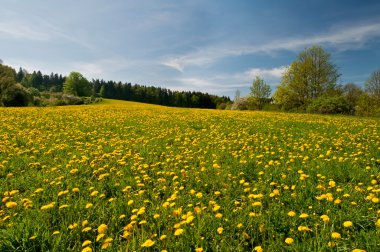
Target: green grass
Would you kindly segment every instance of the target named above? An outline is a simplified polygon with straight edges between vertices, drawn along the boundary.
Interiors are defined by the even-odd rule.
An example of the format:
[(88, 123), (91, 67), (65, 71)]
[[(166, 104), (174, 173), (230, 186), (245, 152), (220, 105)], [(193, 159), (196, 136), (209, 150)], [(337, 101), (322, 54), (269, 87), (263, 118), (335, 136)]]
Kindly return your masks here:
[[(380, 121), (376, 119), (263, 112), (244, 112), (170, 108), (122, 101), (104, 100), (102, 104), (79, 106), (39, 108), (0, 108), (1, 121), (0, 134), (0, 191), (2, 198), (0, 209), (0, 251), (79, 251), (83, 250), (134, 251), (194, 251), (201, 248), (205, 251), (280, 251), (351, 251), (355, 249), (377, 252), (380, 245), (379, 211), (380, 155)], [(98, 227), (102, 224), (108, 225), (104, 237), (100, 237)], [(332, 239), (331, 232), (339, 232), (341, 239)], [(148, 248), (142, 246), (149, 238), (153, 245)], [(343, 227), (344, 221), (352, 221), (353, 227)], [(293, 238), (294, 244), (285, 244), (285, 238)], [(329, 217), (328, 223), (321, 220), (322, 214)], [(82, 243), (87, 240), (92, 242), (82, 248)], [(293, 210), (296, 215), (292, 217), (287, 214)], [(301, 218), (301, 213), (306, 213), (309, 217)], [(184, 233), (175, 236), (180, 228)]]

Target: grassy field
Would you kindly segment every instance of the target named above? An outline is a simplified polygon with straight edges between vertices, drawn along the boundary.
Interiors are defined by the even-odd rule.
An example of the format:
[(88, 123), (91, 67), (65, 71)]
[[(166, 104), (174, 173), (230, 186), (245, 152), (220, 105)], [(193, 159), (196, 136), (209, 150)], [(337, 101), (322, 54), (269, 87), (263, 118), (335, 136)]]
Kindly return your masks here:
[(37, 108), (0, 108), (1, 123), (0, 132), (0, 192), (2, 199), (0, 206), (0, 251), (206, 251), (362, 251), (380, 251), (380, 120), (348, 117), (256, 112), (203, 110), (171, 108), (127, 102), (107, 101), (97, 105)]

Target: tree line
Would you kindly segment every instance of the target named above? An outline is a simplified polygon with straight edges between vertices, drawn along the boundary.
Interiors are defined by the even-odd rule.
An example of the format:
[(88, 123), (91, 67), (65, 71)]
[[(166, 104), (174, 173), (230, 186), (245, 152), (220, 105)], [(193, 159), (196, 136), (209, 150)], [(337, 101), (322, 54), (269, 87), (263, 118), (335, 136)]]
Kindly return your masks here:
[(312, 46), (299, 53), (298, 57), (291, 64), (284, 73), (280, 84), (272, 96), (270, 86), (259, 76), (252, 82), (250, 94), (245, 97), (236, 96), (234, 102), (231, 106), (232, 109), (273, 110), (296, 112), (305, 112), (327, 114), (340, 114), (355, 115), (380, 116), (380, 69), (373, 72), (368, 78), (364, 85), (364, 89), (355, 83), (349, 83), (342, 85), (338, 83), (341, 76), (336, 65), (331, 62), (330, 54), (325, 51), (321, 46)]
[[(217, 108), (222, 104), (231, 103), (229, 97), (222, 97), (206, 93), (191, 91), (174, 91), (165, 88), (135, 84), (95, 79), (88, 81), (80, 72), (71, 72), (68, 76), (64, 76), (53, 73), (49, 75), (45, 75), (38, 71), (34, 71), (30, 73), (26, 70), (21, 68), (17, 71), (11, 67), (4, 65), (0, 61), (0, 106), (20, 106), (35, 105), (39, 106), (50, 105), (80, 104), (86, 102), (86, 100), (94, 100), (98, 97), (140, 102), (169, 106), (199, 108)], [(91, 97), (86, 99), (82, 97)]]

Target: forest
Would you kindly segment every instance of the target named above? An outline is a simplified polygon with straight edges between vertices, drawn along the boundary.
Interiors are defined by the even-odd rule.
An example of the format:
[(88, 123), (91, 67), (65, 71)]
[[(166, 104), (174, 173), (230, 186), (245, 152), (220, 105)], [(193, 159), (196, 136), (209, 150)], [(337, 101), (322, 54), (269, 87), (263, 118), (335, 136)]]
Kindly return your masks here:
[(80, 73), (76, 72), (72, 72), (67, 76), (55, 73), (49, 75), (41, 73), (41, 71), (34, 71), (30, 74), (27, 70), (20, 67), (17, 72), (14, 68), (0, 63), (0, 106), (38, 106), (59, 105), (80, 104), (95, 101), (99, 98), (105, 98), (132, 101), (178, 107), (201, 108), (205, 108), (216, 109), (220, 104), (231, 103), (230, 99), (224, 96), (222, 97), (205, 93), (193, 91), (175, 91), (165, 88), (144, 85), (94, 79), (89, 81)]

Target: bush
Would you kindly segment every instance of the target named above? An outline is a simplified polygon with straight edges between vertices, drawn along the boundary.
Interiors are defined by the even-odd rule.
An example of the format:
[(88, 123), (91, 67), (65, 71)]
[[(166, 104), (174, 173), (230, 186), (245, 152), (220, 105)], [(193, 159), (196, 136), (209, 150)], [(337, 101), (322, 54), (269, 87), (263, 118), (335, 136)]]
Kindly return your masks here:
[(27, 90), (20, 84), (15, 84), (7, 89), (5, 93), (3, 94), (2, 101), (5, 107), (20, 107), (27, 106), (31, 100), (31, 97)]
[(380, 116), (380, 101), (373, 96), (368, 95), (370, 94), (365, 93), (360, 96), (360, 97), (355, 108), (355, 114), (361, 116)]
[(315, 99), (309, 104), (307, 108), (307, 112), (313, 113), (328, 114), (352, 114), (352, 113), (354, 109), (350, 104), (345, 97), (341, 96), (331, 96), (333, 97), (326, 96), (322, 96)]

